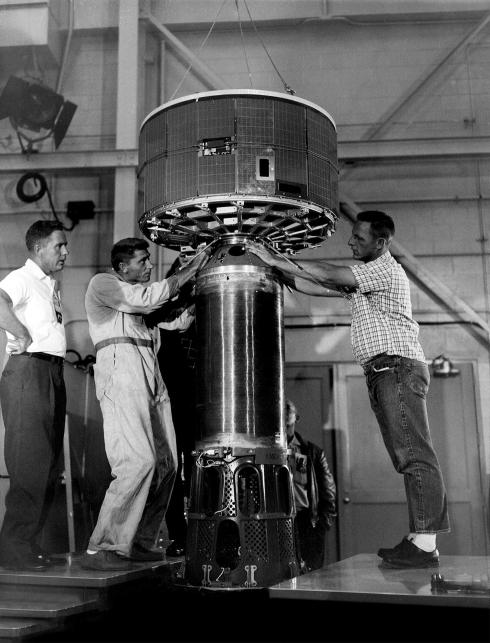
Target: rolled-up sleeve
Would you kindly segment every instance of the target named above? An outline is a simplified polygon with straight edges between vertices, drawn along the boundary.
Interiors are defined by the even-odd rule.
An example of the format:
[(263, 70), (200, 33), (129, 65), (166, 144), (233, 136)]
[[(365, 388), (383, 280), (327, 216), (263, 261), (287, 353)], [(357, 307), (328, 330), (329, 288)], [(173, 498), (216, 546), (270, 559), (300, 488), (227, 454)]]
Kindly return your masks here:
[(92, 283), (92, 297), (99, 301), (98, 303), (118, 311), (126, 313), (138, 313), (142, 314), (150, 312), (157, 309), (171, 297), (174, 289), (173, 284), (169, 284), (169, 280), (165, 279), (161, 281), (155, 282), (147, 286), (142, 284), (130, 284), (121, 280), (110, 274), (100, 274), (93, 278)]
[(171, 321), (164, 321), (157, 324), (160, 329), (171, 331), (175, 330), (178, 331), (184, 331), (188, 329), (196, 317), (188, 310), (190, 309), (186, 309), (177, 317)]
[(381, 262), (369, 262), (365, 264), (350, 266), (356, 280), (358, 288), (361, 293), (365, 293), (377, 291), (384, 291), (388, 289), (392, 281), (392, 275), (391, 266), (385, 264)]

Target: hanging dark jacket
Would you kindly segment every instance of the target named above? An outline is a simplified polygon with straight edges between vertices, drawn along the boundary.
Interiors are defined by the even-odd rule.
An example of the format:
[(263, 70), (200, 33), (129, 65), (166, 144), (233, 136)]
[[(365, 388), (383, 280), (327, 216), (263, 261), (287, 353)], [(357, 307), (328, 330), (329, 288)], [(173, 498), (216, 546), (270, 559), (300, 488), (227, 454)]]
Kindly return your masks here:
[(333, 476), (330, 471), (324, 451), (317, 445), (312, 442), (303, 439), (299, 433), (295, 432), (295, 436), (299, 443), (301, 453), (307, 457), (307, 492), (309, 505), (308, 512), (313, 527), (319, 523), (324, 525), (329, 529), (337, 516), (336, 501), (336, 485)]

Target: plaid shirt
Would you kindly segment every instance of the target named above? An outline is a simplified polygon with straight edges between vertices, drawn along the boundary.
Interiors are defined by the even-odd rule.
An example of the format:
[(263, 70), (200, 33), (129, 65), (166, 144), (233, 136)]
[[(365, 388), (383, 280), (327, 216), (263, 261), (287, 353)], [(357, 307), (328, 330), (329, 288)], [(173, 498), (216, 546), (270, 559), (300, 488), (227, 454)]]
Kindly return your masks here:
[(344, 294), (351, 301), (352, 311), (351, 339), (354, 357), (362, 365), (379, 353), (384, 353), (425, 361), (423, 350), (418, 340), (419, 326), (412, 318), (409, 282), (404, 270), (388, 251), (377, 259), (360, 265), (350, 266), (357, 283), (356, 291)]

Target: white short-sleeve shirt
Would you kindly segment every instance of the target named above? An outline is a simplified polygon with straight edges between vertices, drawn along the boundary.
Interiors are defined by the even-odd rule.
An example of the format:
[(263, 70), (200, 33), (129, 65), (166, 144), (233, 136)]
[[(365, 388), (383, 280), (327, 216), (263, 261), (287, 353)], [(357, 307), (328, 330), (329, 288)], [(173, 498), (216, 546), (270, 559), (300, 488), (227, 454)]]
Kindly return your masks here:
[[(28, 258), (25, 265), (9, 273), (0, 283), (0, 288), (6, 292), (12, 301), (14, 313), (20, 321), (28, 330), (33, 340), (26, 352), (42, 352), (62, 357), (66, 356), (66, 337), (62, 317), (61, 302), (57, 282), (53, 277), (46, 275), (38, 265)], [(6, 351), (10, 354), (13, 348), (11, 341), (14, 337), (8, 332)]]

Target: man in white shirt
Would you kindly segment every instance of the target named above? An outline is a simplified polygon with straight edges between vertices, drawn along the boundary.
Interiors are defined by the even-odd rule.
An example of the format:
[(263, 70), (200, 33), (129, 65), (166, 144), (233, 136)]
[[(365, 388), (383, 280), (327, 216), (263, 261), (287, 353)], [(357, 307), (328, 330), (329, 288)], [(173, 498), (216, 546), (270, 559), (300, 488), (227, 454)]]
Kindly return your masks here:
[(66, 405), (66, 396), (63, 372), (66, 343), (58, 285), (53, 275), (63, 269), (68, 254), (67, 241), (62, 223), (51, 220), (40, 220), (31, 225), (26, 234), (26, 244), (29, 256), (24, 266), (9, 273), (0, 283), (0, 327), (7, 332), (6, 352), (9, 356), (0, 381), (0, 398), (5, 428), (5, 461), (10, 481), (9, 490), (6, 497), (6, 510), (0, 534), (0, 566), (22, 571), (43, 571), (56, 562), (39, 547), (39, 538), (53, 500), (57, 473), (56, 465), (62, 448)]

